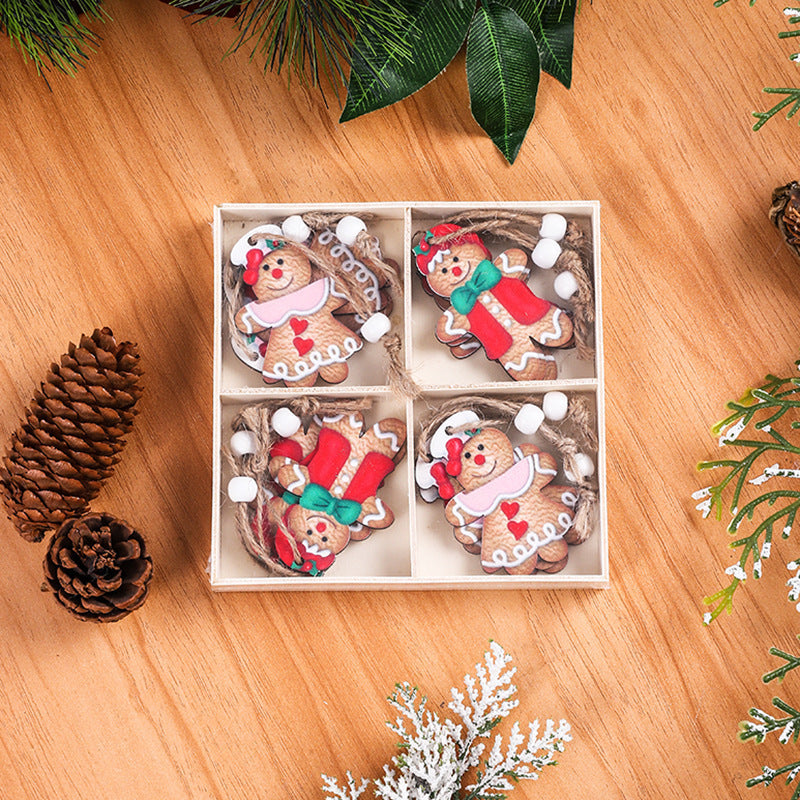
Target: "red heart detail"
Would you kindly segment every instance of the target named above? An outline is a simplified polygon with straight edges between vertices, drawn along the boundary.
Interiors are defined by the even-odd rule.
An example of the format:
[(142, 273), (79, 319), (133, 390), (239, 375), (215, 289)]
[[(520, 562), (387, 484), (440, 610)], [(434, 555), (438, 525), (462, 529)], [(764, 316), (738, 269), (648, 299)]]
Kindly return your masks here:
[(525, 534), (528, 528), (528, 522), (523, 520), (519, 521), (509, 521), (507, 524), (508, 529), (514, 536), (517, 541)]
[(518, 512), (520, 507), (519, 503), (515, 502), (503, 502), (501, 505), (502, 512), (506, 515), (507, 519), (512, 519)]
[(302, 333), (307, 329), (309, 324), (307, 320), (296, 318), (292, 318), (290, 321), (290, 325), (296, 336)]
[(300, 356), (306, 355), (312, 348), (315, 342), (311, 339), (304, 339), (299, 337), (295, 337), (292, 342), (297, 351)]

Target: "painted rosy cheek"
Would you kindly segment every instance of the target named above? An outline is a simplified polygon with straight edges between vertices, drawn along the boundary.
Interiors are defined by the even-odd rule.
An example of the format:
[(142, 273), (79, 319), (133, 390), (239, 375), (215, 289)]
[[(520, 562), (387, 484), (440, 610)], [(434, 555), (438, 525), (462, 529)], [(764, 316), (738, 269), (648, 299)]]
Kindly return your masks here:
[(320, 522), (316, 524), (316, 530), (321, 533), (325, 531), (327, 527), (325, 523), (321, 522)]
[(275, 268), (272, 270), (272, 274), (274, 278), (279, 279), (283, 276), (283, 271), (279, 268)]
[(474, 459), (474, 463), (480, 466), (484, 464), (486, 459), (485, 460), (485, 456), (481, 454), (477, 454)]

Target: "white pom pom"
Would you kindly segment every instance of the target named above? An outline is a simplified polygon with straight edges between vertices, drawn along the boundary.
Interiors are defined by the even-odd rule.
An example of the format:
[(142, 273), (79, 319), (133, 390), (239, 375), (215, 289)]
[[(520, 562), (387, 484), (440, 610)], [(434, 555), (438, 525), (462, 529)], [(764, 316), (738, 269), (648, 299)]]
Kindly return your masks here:
[(567, 221), (565, 217), (556, 213), (550, 213), (543, 216), (539, 233), (540, 237), (552, 239), (559, 242), (564, 236), (567, 228)]
[(280, 407), (273, 413), (270, 423), (274, 431), (281, 437), (288, 437), (293, 435), (299, 430), (301, 423), (300, 418), (296, 415), (287, 407)]
[(234, 455), (239, 456), (256, 453), (258, 449), (258, 443), (256, 435), (252, 431), (246, 430), (239, 430), (232, 435), (230, 441), (230, 449)]
[(268, 252), (270, 248), (261, 247), (250, 243), (251, 237), (255, 242), (266, 239), (272, 236), (282, 236), (282, 231), (278, 226), (273, 224), (265, 224), (252, 229), (238, 240), (231, 251), (230, 258), (232, 264), (236, 266), (246, 266), (246, 255), (249, 250), (256, 249), (262, 249), (262, 251)]
[(253, 478), (246, 476), (236, 476), (229, 481), (227, 491), (230, 500), (234, 502), (251, 502), (256, 498), (258, 491), (258, 487), (256, 482)]
[(416, 463), (415, 472), (415, 477), (417, 485), (422, 489), (427, 489), (436, 486), (436, 482), (431, 473), (431, 468), (434, 462), (428, 462), (419, 458)]
[(530, 403), (525, 403), (520, 409), (514, 420), (514, 424), (518, 431), (524, 434), (529, 435), (534, 434), (539, 428), (544, 418), (544, 413), (540, 407)]
[(549, 269), (553, 267), (561, 253), (561, 247), (554, 239), (541, 238), (531, 254), (531, 258), (534, 264), (543, 269)]
[(542, 409), (545, 417), (552, 421), (559, 421), (564, 419), (567, 413), (568, 407), (568, 398), (566, 394), (558, 391), (552, 391), (545, 394), (543, 398)]
[(574, 274), (568, 271), (564, 271), (557, 275), (553, 283), (554, 290), (559, 297), (565, 300), (569, 300), (580, 288)]
[[(591, 457), (584, 453), (576, 453), (575, 459), (576, 465), (579, 472), (578, 480), (592, 476), (595, 471), (595, 466)], [(565, 469), (565, 475), (568, 480), (572, 482), (577, 482), (575, 477), (571, 471)]]
[(438, 487), (437, 486), (420, 489), (420, 494), (423, 500), (428, 503), (432, 503), (439, 499)]
[(337, 224), (335, 234), (341, 243), (349, 247), (353, 246), (360, 232), (366, 230), (366, 225), (364, 221), (357, 217), (353, 216), (344, 216)]
[(379, 312), (370, 316), (363, 325), (360, 330), (361, 336), (370, 343), (377, 343), (391, 328), (391, 323), (388, 317), (384, 314)]
[(282, 224), (282, 231), (285, 238), (298, 243), (305, 243), (311, 235), (312, 232), (308, 225), (305, 223), (300, 215), (292, 215), (284, 220)]
[(430, 454), (435, 458), (447, 458), (446, 443), (448, 439), (455, 437), (466, 438), (466, 434), (448, 432), (448, 429), (458, 428), (467, 425), (471, 426), (481, 421), (476, 413), (470, 410), (464, 410), (456, 412), (443, 421), (431, 437), (429, 446)]

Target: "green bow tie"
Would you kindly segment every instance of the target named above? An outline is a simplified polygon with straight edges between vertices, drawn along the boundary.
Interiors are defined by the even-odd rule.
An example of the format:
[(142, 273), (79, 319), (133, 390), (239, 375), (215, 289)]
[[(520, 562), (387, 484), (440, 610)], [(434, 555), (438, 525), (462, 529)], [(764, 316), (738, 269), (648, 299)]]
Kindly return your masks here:
[(340, 499), (336, 498), (326, 489), (322, 485), (312, 483), (306, 486), (299, 501), (300, 506), (309, 510), (322, 512), (332, 517), (338, 522), (344, 525), (351, 525), (356, 522), (362, 510), (361, 504), (353, 500)]
[(462, 286), (454, 290), (451, 295), (451, 303), (458, 313), (465, 315), (472, 311), (481, 293), (495, 287), (500, 281), (502, 277), (502, 272), (488, 260), (483, 260), (478, 264), (472, 277)]

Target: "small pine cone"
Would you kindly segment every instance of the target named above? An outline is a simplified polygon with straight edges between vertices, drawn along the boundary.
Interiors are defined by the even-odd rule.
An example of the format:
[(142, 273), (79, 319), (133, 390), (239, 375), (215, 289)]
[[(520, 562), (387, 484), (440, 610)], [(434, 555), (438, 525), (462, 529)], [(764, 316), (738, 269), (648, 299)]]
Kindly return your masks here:
[(80, 518), (67, 520), (52, 537), (44, 562), (45, 583), (42, 588), (53, 592), (59, 603), (75, 616), (84, 621), (109, 622), (118, 620), (144, 604), (153, 568), (151, 557), (147, 554), (143, 536), (123, 521), (105, 513), (90, 513)]
[(769, 216), (774, 225), (778, 228), (787, 244), (796, 257), (800, 257), (800, 183), (792, 182), (784, 186), (776, 188), (773, 192)]
[(7, 512), (23, 537), (30, 541), (40, 541), (45, 532), (82, 513), (99, 491), (103, 480), (111, 475), (136, 413), (135, 405), (142, 392), (139, 358), (136, 345), (126, 342), (118, 345), (110, 328), (96, 329), (91, 336), (82, 336), (78, 346), (71, 343), (58, 364), (53, 364), (25, 414), (25, 419), (10, 440), (0, 471), (0, 483)]

